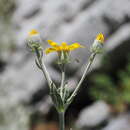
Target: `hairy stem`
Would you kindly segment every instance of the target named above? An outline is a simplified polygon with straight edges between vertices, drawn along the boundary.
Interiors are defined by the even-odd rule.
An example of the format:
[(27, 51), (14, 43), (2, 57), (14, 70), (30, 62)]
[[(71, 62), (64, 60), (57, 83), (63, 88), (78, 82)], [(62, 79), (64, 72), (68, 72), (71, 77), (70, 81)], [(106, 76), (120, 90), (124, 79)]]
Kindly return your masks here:
[(53, 83), (50, 76), (44, 63), (43, 61), (42, 63), (42, 59), (37, 56), (37, 59), (39, 63), (40, 67), (40, 68), (42, 71), (45, 77), (45, 79), (46, 79), (50, 89), (51, 87), (52, 82)]
[(65, 69), (64, 64), (61, 69), (62, 73), (61, 71), (62, 74), (61, 77), (62, 75), (61, 80), (60, 93), (61, 97), (63, 97), (63, 91), (64, 87), (65, 75)]
[(52, 81), (48, 72), (44, 63), (41, 64), (42, 70), (42, 71), (46, 79), (49, 86), (50, 87), (51, 87)]

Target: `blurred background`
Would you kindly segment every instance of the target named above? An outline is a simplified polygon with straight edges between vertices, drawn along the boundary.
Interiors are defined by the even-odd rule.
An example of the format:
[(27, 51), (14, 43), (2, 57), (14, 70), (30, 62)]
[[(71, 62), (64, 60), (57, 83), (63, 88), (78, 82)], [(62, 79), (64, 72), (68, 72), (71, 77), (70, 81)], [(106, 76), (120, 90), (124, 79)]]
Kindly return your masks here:
[[(79, 49), (72, 53), (72, 61), (68, 66), (66, 71), (67, 79), (69, 83), (71, 92), (74, 89), (84, 70), (84, 65), (90, 55), (89, 49), (98, 33), (102, 32), (105, 36), (104, 53), (96, 57), (87, 77), (83, 83), (82, 88), (72, 104), (69, 108), (66, 114), (66, 130), (130, 130), (130, 0), (54, 0), (0, 0), (0, 130), (58, 130), (58, 119), (56, 111), (48, 94), (49, 93), (47, 84), (41, 72), (39, 71), (34, 62), (34, 55), (30, 53), (26, 45), (26, 40), (28, 33), (31, 29), (36, 29), (40, 32), (44, 48), (49, 47), (45, 41), (46, 39), (50, 39), (60, 43), (64, 41), (70, 44), (74, 42), (78, 42), (87, 47), (84, 49)], [(53, 80), (58, 84), (60, 80), (60, 72), (55, 62), (56, 54), (49, 54), (44, 59)]]

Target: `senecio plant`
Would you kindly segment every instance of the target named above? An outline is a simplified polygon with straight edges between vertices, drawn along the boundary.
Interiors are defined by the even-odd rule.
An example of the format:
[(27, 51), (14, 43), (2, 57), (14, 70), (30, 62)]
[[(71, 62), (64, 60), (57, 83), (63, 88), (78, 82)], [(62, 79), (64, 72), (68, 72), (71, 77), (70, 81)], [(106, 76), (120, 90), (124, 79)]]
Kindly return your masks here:
[[(66, 66), (70, 61), (70, 57), (71, 51), (75, 50), (79, 48), (86, 48), (78, 43), (74, 43), (70, 45), (69, 45), (65, 42), (61, 42), (63, 43), (59, 44), (51, 40), (49, 40), (47, 41), (51, 47), (52, 48), (48, 48), (44, 51), (41, 45), (41, 42), (40, 35), (37, 30), (34, 30), (34, 29), (30, 31), (28, 35), (27, 44), (28, 46), (31, 50), (33, 52), (36, 54), (35, 62), (38, 68), (42, 71), (44, 76), (47, 81), (49, 87), (50, 93), (51, 98), (57, 111), (59, 115), (60, 130), (64, 130), (65, 128), (65, 113), (68, 107), (72, 102), (77, 94), (81, 86), (82, 82), (83, 82), (92, 63), (93, 62), (96, 55), (97, 54), (101, 53), (103, 49), (104, 37), (102, 33), (99, 33), (94, 41), (90, 50), (91, 52), (90, 58), (89, 59), (85, 66), (85, 68), (82, 76), (77, 85), (72, 93), (70, 93), (68, 89), (67, 90), (68, 85), (65, 80), (65, 70)], [(56, 52), (58, 57), (58, 62), (56, 63), (60, 66), (61, 72), (61, 82), (60, 86), (57, 86), (52, 80), (49, 73), (48, 72), (44, 62), (44, 60), (45, 56), (43, 59), (44, 52), (47, 54), (54, 52)]]

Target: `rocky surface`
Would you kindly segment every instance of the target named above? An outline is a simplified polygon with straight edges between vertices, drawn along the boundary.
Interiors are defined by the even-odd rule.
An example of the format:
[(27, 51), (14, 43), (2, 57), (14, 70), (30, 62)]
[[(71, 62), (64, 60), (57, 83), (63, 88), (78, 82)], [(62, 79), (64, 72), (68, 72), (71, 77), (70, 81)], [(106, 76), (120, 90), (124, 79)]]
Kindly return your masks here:
[[(28, 31), (34, 28), (38, 30), (41, 34), (43, 41), (46, 39), (50, 39), (54, 40), (58, 42), (65, 41), (71, 43), (78, 42), (88, 47), (81, 51), (77, 51), (72, 54), (75, 57), (81, 59), (81, 63), (75, 65), (73, 63), (69, 65), (75, 67), (73, 68), (77, 68), (83, 64), (86, 60), (90, 54), (88, 50), (92, 43), (97, 33), (103, 32), (106, 37), (106, 43), (105, 47), (107, 51), (110, 51), (123, 43), (125, 39), (129, 39), (130, 25), (129, 26), (130, 18), (130, 10), (129, 12), (130, 4), (130, 0), (68, 0), (57, 0), (56, 2), (51, 0), (16, 0), (16, 9), (12, 18), (12, 26), (14, 38), (16, 45), (15, 50), (11, 51), (11, 53), (2, 53), (3, 59), (7, 64), (5, 70), (0, 74), (0, 78), (1, 88), (3, 88), (7, 83), (8, 87), (3, 90), (7, 93), (0, 95), (1, 101), (6, 104), (8, 100), (4, 97), (10, 97), (11, 103), (10, 107), (14, 104), (19, 103), (23, 101), (29, 101), (32, 95), (33, 94), (42, 87), (45, 81), (41, 73), (37, 69), (34, 63), (34, 58), (27, 50), (25, 40), (27, 36)], [(53, 79), (57, 81), (60, 77), (59, 73), (53, 69), (50, 65), (54, 56), (51, 54), (45, 58), (46, 63)], [(75, 75), (75, 77), (71, 79), (71, 86), (75, 86), (77, 75), (80, 76), (83, 70), (79, 69)], [(95, 62), (96, 64), (92, 67), (96, 67), (98, 65), (100, 57), (98, 57)], [(46, 41), (42, 46), (47, 47)], [(11, 34), (7, 34), (5, 40), (9, 35)], [(44, 112), (44, 106), (43, 109)]]
[(129, 124), (130, 120), (130, 116), (129, 113), (125, 113), (127, 114), (119, 115), (118, 117), (114, 118), (109, 122), (108, 126), (107, 126), (101, 130), (124, 130), (122, 129), (126, 130), (130, 130), (130, 122)]
[(77, 121), (76, 124), (77, 127), (82, 128), (86, 126), (89, 127), (93, 127), (98, 125), (105, 120), (107, 120), (110, 114), (110, 109), (108, 105), (104, 102), (103, 101), (99, 101), (95, 103), (88, 107), (83, 109), (81, 112)]

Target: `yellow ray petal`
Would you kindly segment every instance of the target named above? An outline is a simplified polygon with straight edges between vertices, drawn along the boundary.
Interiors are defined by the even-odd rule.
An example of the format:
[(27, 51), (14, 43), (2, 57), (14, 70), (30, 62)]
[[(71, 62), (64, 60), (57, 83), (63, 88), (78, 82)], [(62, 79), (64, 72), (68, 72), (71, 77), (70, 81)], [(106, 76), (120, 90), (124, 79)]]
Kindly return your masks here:
[(63, 46), (67, 46), (67, 43), (66, 42), (62, 42), (61, 45)]
[(38, 35), (39, 33), (37, 30), (33, 29), (28, 33), (29, 36)]
[(69, 51), (74, 50), (78, 48), (85, 48), (85, 46), (83, 46), (78, 43), (74, 43), (70, 45), (69, 46), (69, 50), (71, 50)]
[(53, 40), (47, 40), (48, 43), (53, 47), (57, 47), (59, 45), (57, 43), (52, 41)]
[(55, 48), (47, 48), (45, 51), (46, 54), (50, 54), (49, 53), (57, 51)]
[(101, 33), (99, 33), (96, 38), (96, 40), (102, 43), (104, 43), (104, 35)]

